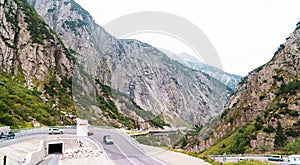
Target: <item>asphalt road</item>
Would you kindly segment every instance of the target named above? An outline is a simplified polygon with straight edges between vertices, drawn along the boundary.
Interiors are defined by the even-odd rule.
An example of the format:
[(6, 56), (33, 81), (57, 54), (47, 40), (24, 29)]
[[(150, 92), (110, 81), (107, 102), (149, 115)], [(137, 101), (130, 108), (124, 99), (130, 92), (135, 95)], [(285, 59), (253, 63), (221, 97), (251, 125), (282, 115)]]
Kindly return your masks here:
[[(21, 142), (27, 139), (29, 139), (33, 137), (43, 139), (48, 136), (48, 128), (44, 129), (33, 129), (29, 131), (21, 131), (17, 133), (15, 133), (15, 138), (13, 139), (1, 139), (0, 142), (0, 146), (3, 147), (11, 145), (16, 143)], [(65, 135), (66, 134), (76, 134), (76, 129), (63, 129)]]
[[(112, 163), (116, 165), (160, 165), (167, 164), (153, 158), (146, 155), (146, 154), (131, 143), (119, 133), (112, 131), (105, 130), (99, 129), (95, 129), (94, 132), (93, 138), (99, 142), (100, 142), (103, 147), (104, 150), (107, 154)], [(103, 141), (103, 136), (106, 135), (111, 135), (114, 141), (114, 144), (105, 144)]]
[(60, 154), (52, 154), (48, 156), (39, 163), (37, 164), (40, 165), (57, 165), (60, 157)]

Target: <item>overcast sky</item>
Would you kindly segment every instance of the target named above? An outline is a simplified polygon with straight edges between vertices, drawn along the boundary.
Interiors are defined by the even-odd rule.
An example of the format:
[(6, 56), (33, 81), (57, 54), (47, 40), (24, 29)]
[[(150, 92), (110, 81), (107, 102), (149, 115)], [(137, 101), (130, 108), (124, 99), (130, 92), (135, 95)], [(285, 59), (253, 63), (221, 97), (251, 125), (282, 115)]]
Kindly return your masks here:
[[(223, 69), (227, 72), (245, 76), (252, 70), (269, 61), (280, 44), (284, 42), (291, 32), (293, 32), (300, 17), (300, 0), (206, 0), (125, 0), (75, 0), (92, 15), (97, 24), (102, 26), (122, 16), (133, 13), (147, 11), (155, 11), (171, 13), (184, 18), (197, 26), (209, 39), (217, 51), (222, 63)], [(175, 53), (186, 52), (190, 54), (194, 53), (190, 48), (183, 43), (175, 39), (165, 35), (146, 32), (128, 36), (126, 38), (134, 38), (150, 44), (154, 46), (166, 49)]]

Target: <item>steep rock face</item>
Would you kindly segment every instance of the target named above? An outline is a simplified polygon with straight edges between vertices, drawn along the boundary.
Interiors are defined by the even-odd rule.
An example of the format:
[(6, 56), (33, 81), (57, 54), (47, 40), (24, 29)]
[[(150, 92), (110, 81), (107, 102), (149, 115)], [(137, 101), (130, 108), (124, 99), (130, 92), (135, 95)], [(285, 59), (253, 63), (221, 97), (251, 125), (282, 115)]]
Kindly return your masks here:
[[(166, 124), (161, 118), (154, 121), (150, 119), (155, 118), (152, 113), (148, 113), (138, 106), (131, 99), (120, 92), (113, 91), (117, 98), (112, 98), (112, 90), (103, 84), (98, 82), (83, 70), (81, 64), (75, 64), (74, 57), (70, 55), (70, 52), (76, 55), (75, 51), (66, 49), (61, 41), (56, 34), (40, 17), (31, 5), (21, 0), (12, 0), (8, 1), (0, 1), (0, 13), (1, 21), (0, 30), (1, 34), (0, 43), (0, 59), (1, 63), (0, 78), (0, 125), (7, 125), (13, 128), (17, 128), (46, 125), (67, 125), (74, 124), (74, 119), (79, 116), (89, 119), (90, 124), (99, 125), (112, 125), (117, 127), (138, 128), (150, 128), (152, 125), (160, 127)], [(137, 115), (144, 116), (137, 122), (135, 121)], [(126, 116), (121, 112), (127, 112)], [(93, 102), (93, 105), (86, 103)]]
[(230, 93), (230, 89), (215, 79), (201, 72), (194, 71), (169, 59), (165, 54), (147, 44), (134, 40), (119, 40), (106, 33), (104, 29), (96, 24), (88, 13), (72, 0), (63, 0), (59, 1), (55, 0), (49, 1), (44, 0), (38, 1), (32, 0), (28, 0), (46, 21), (61, 37), (67, 47), (77, 52), (75, 56), (86, 71), (98, 78), (102, 82), (113, 87), (115, 89), (127, 94), (134, 99), (134, 101), (144, 109), (153, 112), (157, 114), (161, 113), (169, 117), (170, 122), (175, 122), (177, 117), (185, 121), (191, 121), (198, 124), (204, 124), (213, 116), (219, 113), (227, 100), (226, 96)]
[(1, 4), (0, 14), (1, 20), (0, 28), (1, 30), (0, 51), (1, 57), (0, 55), (1, 69), (6, 72), (19, 73), (24, 74), (26, 80), (29, 81), (36, 79), (41, 81), (46, 79), (50, 70), (59, 70), (63, 76), (71, 76), (72, 66), (73, 68), (73, 62), (69, 59), (71, 56), (65, 49), (61, 42), (57, 38), (53, 32), (39, 17), (34, 11), (34, 9), (29, 8), (29, 5), (21, 1), (3, 1)]
[(233, 74), (227, 73), (219, 69), (201, 62), (200, 60), (193, 56), (186, 53), (181, 53), (179, 54), (172, 54), (168, 55), (170, 58), (175, 60), (190, 68), (198, 70), (207, 74), (216, 79), (220, 81), (224, 84), (226, 85), (234, 91), (237, 85), (240, 81), (242, 77), (242, 76), (235, 75)]
[(1, 0), (0, 3), (0, 68), (0, 77), (2, 81), (1, 92), (1, 124), (11, 125), (13, 127), (19, 127), (30, 126), (27, 122), (31, 121), (38, 125), (38, 122), (45, 125), (54, 124), (68, 124), (72, 123), (72, 119), (66, 119), (66, 116), (60, 112), (71, 113), (75, 113), (72, 105), (66, 102), (71, 100), (70, 89), (66, 87), (64, 90), (59, 90), (68, 83), (65, 81), (71, 77), (74, 63), (73, 58), (53, 31), (46, 24), (29, 4), (21, 0)]
[[(271, 150), (282, 147), (278, 144), (275, 143), (276, 139), (275, 133), (272, 132), (278, 131), (278, 123), (280, 123), (284, 129), (284, 133), (290, 141), (296, 137), (299, 137), (299, 130), (300, 122), (299, 118), (300, 108), (300, 38), (299, 22), (298, 27), (287, 39), (285, 44), (281, 44), (271, 61), (249, 73), (239, 84), (236, 91), (231, 97), (223, 112), (214, 132), (204, 140), (200, 140), (195, 137), (190, 141), (194, 141), (191, 145), (186, 148), (193, 150), (204, 150), (208, 149), (214, 145), (224, 142), (226, 138), (230, 137), (238, 128), (249, 129), (248, 133), (244, 140), (247, 141), (244, 145), (249, 147), (248, 151), (255, 150)], [(238, 133), (245, 133), (239, 130)], [(265, 133), (260, 133), (259, 131), (267, 132)], [(284, 140), (280, 143), (284, 144)]]

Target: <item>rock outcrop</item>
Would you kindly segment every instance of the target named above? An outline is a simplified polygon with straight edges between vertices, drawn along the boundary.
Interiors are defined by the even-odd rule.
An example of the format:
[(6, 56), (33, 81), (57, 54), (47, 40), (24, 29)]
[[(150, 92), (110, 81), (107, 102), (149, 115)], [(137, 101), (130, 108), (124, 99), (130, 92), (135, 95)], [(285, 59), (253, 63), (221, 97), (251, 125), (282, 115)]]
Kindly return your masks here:
[[(187, 148), (191, 150), (205, 150), (226, 140), (223, 140), (230, 137), (237, 131), (240, 135), (246, 135), (247, 132), (247, 136), (243, 136), (245, 141), (246, 151), (257, 150), (267, 146), (267, 150), (271, 150), (282, 147), (274, 142), (276, 141), (275, 131), (278, 135), (278, 124), (282, 125), (284, 132), (281, 136), (287, 136), (287, 139), (294, 139), (300, 136), (299, 132), (300, 122), (299, 114), (300, 112), (300, 51), (300, 35), (299, 22), (295, 31), (289, 36), (284, 44), (280, 45), (273, 58), (266, 64), (250, 72), (238, 85), (236, 90), (229, 100), (219, 120), (215, 129), (209, 136), (204, 139), (198, 136), (190, 140), (193, 141), (198, 141), (198, 143), (191, 143)], [(237, 130), (239, 129), (246, 129), (247, 131)], [(283, 146), (284, 141), (280, 142)]]
[(95, 23), (90, 15), (73, 0), (38, 0), (28, 0), (51, 27), (59, 34), (67, 48), (74, 51), (74, 55), (79, 63), (83, 66), (84, 70), (105, 84), (129, 96), (142, 108), (157, 115), (162, 113), (167, 120), (175, 126), (179, 123), (178, 119), (187, 122), (192, 122), (196, 124), (206, 124), (210, 118), (217, 115), (224, 106), (231, 91), (226, 86), (215, 79), (201, 72), (190, 69), (170, 59), (160, 51), (150, 45), (134, 40), (122, 40), (116, 39)]
[(182, 53), (178, 54), (168, 54), (168, 55), (170, 58), (175, 60), (190, 68), (198, 70), (205, 73), (218, 80), (229, 87), (230, 88), (234, 91), (237, 85), (240, 81), (242, 78), (242, 76), (231, 74), (223, 71), (215, 67), (205, 64), (195, 57), (186, 53)]
[[(2, 106), (5, 105), (7, 107), (1, 107), (1, 118), (5, 114), (11, 115), (0, 120), (3, 125), (9, 123), (16, 124), (13, 122), (4, 122), (4, 120), (18, 118), (19, 122), (30, 121), (37, 125), (39, 121), (43, 124), (60, 124), (71, 124), (65, 120), (65, 115), (60, 112), (70, 113), (74, 113), (74, 109), (63, 101), (72, 100), (70, 93), (70, 88), (59, 91), (58, 87), (63, 87), (71, 76), (74, 65), (74, 59), (53, 30), (46, 24), (29, 4), (21, 0), (5, 0), (0, 2), (0, 61), (1, 65), (0, 68), (1, 78), (5, 79), (8, 81), (19, 80), (13, 84), (19, 87), (13, 87), (11, 83), (5, 84), (1, 89), (2, 97), (1, 95)], [(24, 94), (17, 93), (11, 89), (22, 89), (26, 87), (31, 90), (21, 90)], [(32, 98), (31, 103), (25, 101), (24, 98)], [(31, 114), (28, 112), (32, 110), (36, 110)], [(63, 108), (57, 108), (64, 104)], [(16, 127), (24, 126), (23, 124)], [(39, 100), (38, 104), (36, 100)]]

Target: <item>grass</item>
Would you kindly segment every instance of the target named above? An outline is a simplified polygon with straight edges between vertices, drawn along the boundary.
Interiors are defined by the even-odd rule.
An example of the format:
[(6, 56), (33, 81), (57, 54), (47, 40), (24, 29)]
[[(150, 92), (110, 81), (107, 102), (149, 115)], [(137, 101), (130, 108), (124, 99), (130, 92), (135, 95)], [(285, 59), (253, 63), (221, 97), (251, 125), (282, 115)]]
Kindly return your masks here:
[(204, 160), (204, 161), (209, 163), (213, 165), (273, 165), (275, 164), (265, 161), (261, 161), (255, 160), (249, 159), (251, 160), (245, 160), (238, 162), (230, 162), (224, 163), (216, 161), (212, 158), (209, 156), (205, 154), (199, 154), (194, 152), (190, 152), (182, 150), (175, 150), (167, 148), (163, 148), (174, 152), (178, 152), (191, 156)]
[[(10, 74), (0, 72), (0, 80), (1, 84), (0, 87), (0, 125), (7, 125), (12, 127), (10, 128), (21, 128), (32, 127), (31, 121), (34, 119), (43, 125), (55, 125), (59, 124), (61, 115), (60, 112), (56, 110), (42, 100), (40, 96), (41, 92), (34, 90), (30, 90), (26, 88), (23, 84), (25, 81), (23, 75), (18, 75), (18, 76)], [(72, 121), (65, 119), (62, 124), (72, 124)]]
[(242, 160), (244, 161), (236, 162), (230, 162), (224, 164), (226, 165), (274, 165), (274, 163), (269, 162), (265, 161), (251, 160)]
[[(209, 155), (221, 155), (226, 152), (227, 154), (232, 145), (233, 146), (235, 139), (236, 135), (237, 137), (238, 132), (236, 131), (228, 137), (223, 139), (215, 145), (208, 150), (205, 151), (204, 154)], [(224, 146), (225, 144), (225, 148)]]

